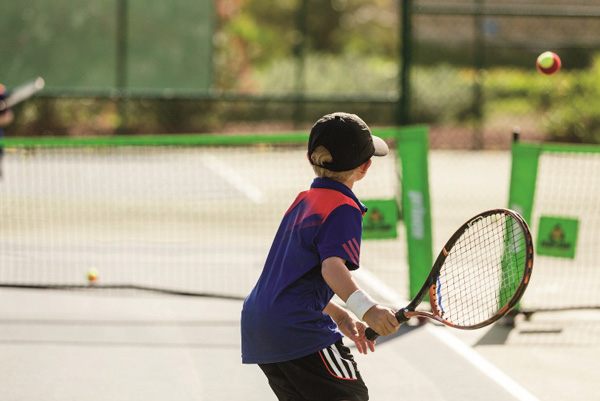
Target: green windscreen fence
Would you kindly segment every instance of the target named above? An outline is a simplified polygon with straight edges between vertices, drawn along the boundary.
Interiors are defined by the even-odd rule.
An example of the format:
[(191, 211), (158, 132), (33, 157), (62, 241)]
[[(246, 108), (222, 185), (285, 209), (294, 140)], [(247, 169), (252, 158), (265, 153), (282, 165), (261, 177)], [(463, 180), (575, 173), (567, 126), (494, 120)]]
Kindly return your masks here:
[(134, 91), (163, 89), (205, 91), (210, 87), (212, 70), (212, 42), (214, 13), (212, 0), (173, 0), (166, 2), (157, 2), (138, 0), (59, 0), (55, 1), (29, 0), (26, 4), (15, 1), (4, 1), (0, 16), (0, 29), (3, 33), (0, 48), (3, 60), (0, 66), (0, 76), (4, 84), (13, 87), (34, 77), (43, 76), (49, 89), (57, 88), (83, 91), (87, 90), (126, 89)]
[(528, 310), (548, 310), (600, 308), (600, 213), (600, 145), (538, 144), (514, 142), (512, 149), (512, 164), (509, 207), (522, 214), (530, 226), (533, 235), (536, 255), (530, 284), (521, 304), (522, 308)]
[[(257, 136), (197, 135), (65, 139), (53, 138), (13, 138), (0, 141), (4, 151), (0, 189), (0, 284), (10, 286), (97, 288), (138, 288), (199, 295), (240, 298), (248, 293), (258, 278), (281, 218), (298, 193), (309, 188), (315, 175), (306, 159), (306, 133)], [(356, 184), (354, 189), (359, 199), (379, 205), (396, 205), (396, 220), (389, 224), (396, 224), (396, 232), (364, 240), (361, 252), (361, 266), (374, 280), (384, 282), (404, 298), (420, 286), (431, 265), (431, 235), (427, 173), (427, 131), (424, 126), (374, 131), (389, 142), (392, 151), (389, 157), (375, 158), (367, 177)], [(89, 283), (86, 276), (92, 268), (98, 272), (97, 281)], [(417, 277), (417, 283), (409, 283), (409, 263), (412, 277)], [(382, 206), (378, 214), (389, 212)]]

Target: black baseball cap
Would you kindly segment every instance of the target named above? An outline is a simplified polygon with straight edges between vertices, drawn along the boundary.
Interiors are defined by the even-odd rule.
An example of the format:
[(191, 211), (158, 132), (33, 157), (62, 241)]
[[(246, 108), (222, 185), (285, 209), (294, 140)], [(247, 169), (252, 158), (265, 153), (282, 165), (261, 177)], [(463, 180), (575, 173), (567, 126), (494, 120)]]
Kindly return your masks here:
[(337, 112), (323, 116), (317, 121), (312, 128), (309, 136), (308, 149), (309, 161), (311, 155), (318, 146), (323, 146), (332, 154), (333, 161), (323, 163), (318, 166), (337, 172), (352, 170), (366, 162), (373, 156), (386, 156), (390, 150), (384, 140), (371, 134), (369, 127), (361, 118), (354, 114)]

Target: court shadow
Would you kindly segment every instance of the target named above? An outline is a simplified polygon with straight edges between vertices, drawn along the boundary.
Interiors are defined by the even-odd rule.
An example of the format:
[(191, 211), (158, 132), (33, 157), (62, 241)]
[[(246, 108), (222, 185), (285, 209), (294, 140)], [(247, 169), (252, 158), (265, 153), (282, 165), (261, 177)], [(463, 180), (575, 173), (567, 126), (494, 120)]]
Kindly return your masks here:
[(414, 326), (403, 324), (405, 325), (401, 325), (397, 332), (391, 335), (384, 337), (379, 337), (377, 340), (377, 345), (379, 346), (389, 341), (391, 341), (401, 336), (411, 332), (418, 329), (422, 327), (422, 325), (414, 325)]
[(511, 332), (514, 328), (514, 325), (504, 325), (499, 323), (494, 325), (487, 331), (485, 335), (480, 338), (474, 345), (474, 347), (485, 345), (500, 345), (505, 344)]

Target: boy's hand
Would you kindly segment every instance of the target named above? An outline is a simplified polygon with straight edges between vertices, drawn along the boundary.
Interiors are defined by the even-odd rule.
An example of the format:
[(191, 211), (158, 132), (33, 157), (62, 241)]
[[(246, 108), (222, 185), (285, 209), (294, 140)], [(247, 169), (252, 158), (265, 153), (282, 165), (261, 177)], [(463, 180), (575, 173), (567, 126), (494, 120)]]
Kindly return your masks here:
[(375, 331), (382, 336), (387, 336), (396, 332), (401, 324), (396, 320), (395, 313), (392, 309), (384, 307), (380, 305), (375, 305), (367, 311), (363, 317), (363, 320)]
[(365, 335), (365, 333), (367, 326), (362, 322), (353, 318), (353, 317), (348, 314), (341, 318), (337, 323), (339, 329), (344, 335), (355, 343), (359, 353), (363, 354), (367, 354), (369, 349), (373, 352), (375, 352), (375, 341), (368, 340)]
[(4, 109), (6, 110), (0, 112), (0, 126), (3, 127), (8, 125), (13, 121), (14, 117), (13, 111), (10, 109)]

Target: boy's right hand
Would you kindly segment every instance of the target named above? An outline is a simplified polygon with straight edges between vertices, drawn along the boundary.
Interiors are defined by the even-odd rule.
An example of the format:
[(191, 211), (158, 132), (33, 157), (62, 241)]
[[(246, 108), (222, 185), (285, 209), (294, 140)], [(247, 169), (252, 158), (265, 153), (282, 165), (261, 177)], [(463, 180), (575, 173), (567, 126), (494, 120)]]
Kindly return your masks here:
[(379, 305), (375, 305), (364, 314), (363, 319), (373, 330), (382, 336), (387, 336), (397, 332), (400, 324), (396, 318), (395, 313), (392, 309)]

